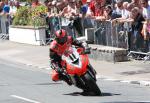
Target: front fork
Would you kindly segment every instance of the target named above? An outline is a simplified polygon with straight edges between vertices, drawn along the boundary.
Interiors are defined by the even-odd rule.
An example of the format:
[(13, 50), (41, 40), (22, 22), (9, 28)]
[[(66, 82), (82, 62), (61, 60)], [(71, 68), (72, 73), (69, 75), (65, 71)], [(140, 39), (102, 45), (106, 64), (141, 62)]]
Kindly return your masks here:
[(96, 81), (97, 81), (96, 76), (97, 73), (93, 67), (89, 64), (88, 66), (88, 70), (87, 71), (92, 78)]

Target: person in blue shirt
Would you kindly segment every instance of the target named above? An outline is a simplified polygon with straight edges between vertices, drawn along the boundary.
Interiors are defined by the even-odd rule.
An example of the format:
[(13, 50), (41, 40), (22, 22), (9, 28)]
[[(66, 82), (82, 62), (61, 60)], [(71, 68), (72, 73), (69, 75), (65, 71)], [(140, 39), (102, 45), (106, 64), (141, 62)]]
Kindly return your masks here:
[(9, 13), (10, 9), (10, 6), (8, 5), (4, 5), (3, 10), (4, 13)]

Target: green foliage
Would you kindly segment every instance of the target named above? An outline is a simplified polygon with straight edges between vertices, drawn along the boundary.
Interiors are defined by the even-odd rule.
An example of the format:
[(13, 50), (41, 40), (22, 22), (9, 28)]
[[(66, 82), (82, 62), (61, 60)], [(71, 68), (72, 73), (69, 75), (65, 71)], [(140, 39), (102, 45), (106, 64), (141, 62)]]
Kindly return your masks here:
[(35, 24), (35, 26), (42, 26), (46, 25), (46, 21), (44, 17), (41, 17), (41, 15), (43, 15), (47, 13), (47, 8), (45, 6), (41, 5), (42, 6), (36, 6), (38, 7), (31, 8), (31, 17), (32, 19), (31, 24)]
[(25, 6), (24, 7), (20, 7), (17, 11), (13, 21), (13, 25), (28, 25), (29, 24), (31, 15), (29, 11), (31, 9), (29, 7)]
[(46, 21), (45, 18), (40, 16), (42, 14), (46, 14), (47, 10), (47, 8), (45, 6), (41, 5), (42, 6), (33, 7), (35, 8), (31, 7), (33, 8), (26, 6), (24, 6), (18, 9), (16, 15), (14, 16), (13, 25), (19, 25), (24, 26), (22, 25), (26, 26), (24, 25), (29, 26), (34, 26), (38, 27), (40, 26), (44, 26), (46, 25)]

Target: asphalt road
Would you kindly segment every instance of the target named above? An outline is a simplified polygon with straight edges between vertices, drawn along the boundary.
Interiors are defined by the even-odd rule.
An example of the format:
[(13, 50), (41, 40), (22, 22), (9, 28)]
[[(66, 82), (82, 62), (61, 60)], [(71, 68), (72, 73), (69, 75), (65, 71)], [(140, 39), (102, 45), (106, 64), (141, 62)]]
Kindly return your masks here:
[(0, 60), (0, 103), (131, 103), (135, 102), (142, 103), (150, 103), (150, 88), (148, 87), (140, 86), (136, 84), (130, 84), (117, 82), (107, 81), (102, 80), (98, 79), (98, 84), (102, 92), (102, 96), (84, 96), (80, 93), (83, 91), (73, 86), (69, 86), (66, 84), (62, 82), (58, 82), (56, 83), (52, 81), (49, 75), (49, 71), (35, 68), (20, 64)]

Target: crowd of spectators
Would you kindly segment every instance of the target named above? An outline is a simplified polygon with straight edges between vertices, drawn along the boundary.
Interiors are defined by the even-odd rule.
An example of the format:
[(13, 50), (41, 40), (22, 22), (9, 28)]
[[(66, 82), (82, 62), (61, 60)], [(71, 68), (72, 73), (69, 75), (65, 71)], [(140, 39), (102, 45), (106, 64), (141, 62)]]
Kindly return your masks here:
[[(30, 6), (35, 7), (33, 6), (44, 5), (48, 8), (47, 17), (47, 18), (56, 17), (62, 17), (66, 18), (71, 21), (72, 19), (73, 21), (72, 27), (76, 27), (75, 28), (77, 32), (77, 36), (79, 36), (83, 35), (83, 25), (81, 21), (83, 18), (92, 19), (99, 21), (103, 21), (108, 20), (115, 24), (116, 22), (119, 23), (129, 22), (131, 23), (131, 27), (128, 31), (129, 43), (129, 49), (133, 49), (137, 50), (138, 49), (144, 48), (146, 52), (149, 51), (150, 45), (150, 0), (45, 0), (43, 3), (38, 0), (32, 0), (32, 2)], [(2, 0), (0, 3), (0, 9), (1, 15), (5, 13), (10, 15), (13, 19), (14, 14), (15, 16), (16, 11), (20, 6), (19, 2), (17, 1), (12, 1)]]
[(45, 2), (49, 9), (48, 17), (55, 16), (59, 16), (64, 17), (70, 19), (74, 19), (74, 25), (79, 34), (82, 35), (82, 32), (79, 30), (82, 30), (82, 27), (80, 27), (80, 23), (79, 23), (81, 18), (92, 19), (94, 19), (98, 21), (103, 21), (107, 20), (112, 21), (115, 25), (116, 21), (117, 23), (121, 23), (130, 22), (131, 24), (131, 26), (128, 31), (129, 49), (136, 50), (143, 50), (146, 52), (150, 51), (149, 50), (150, 44), (149, 37), (150, 39), (150, 26), (149, 22), (150, 16), (150, 0), (50, 0)]

